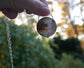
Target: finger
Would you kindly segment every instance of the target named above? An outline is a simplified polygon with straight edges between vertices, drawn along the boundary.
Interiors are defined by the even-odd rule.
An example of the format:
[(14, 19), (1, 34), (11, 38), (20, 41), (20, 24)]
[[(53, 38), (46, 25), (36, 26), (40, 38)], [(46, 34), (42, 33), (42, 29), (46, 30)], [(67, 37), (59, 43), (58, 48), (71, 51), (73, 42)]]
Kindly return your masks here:
[(27, 15), (28, 14), (32, 14), (32, 12), (28, 10), (26, 10)]
[(12, 19), (16, 18), (16, 17), (18, 13), (18, 12), (13, 9), (8, 8), (6, 9), (2, 9), (2, 11), (8, 18)]
[(48, 6), (47, 1), (45, 0), (39, 0), (41, 1)]
[(20, 13), (24, 11), (24, 9), (20, 8), (22, 9), (17, 8), (19, 9), (14, 9), (19, 13)]
[(27, 11), (28, 11), (35, 14), (42, 16), (45, 16), (49, 14), (50, 12), (48, 6), (46, 4), (48, 3), (44, 0), (39, 1), (41, 0), (31, 0), (30, 2), (28, 1), (27, 3), (29, 7), (25, 6)]

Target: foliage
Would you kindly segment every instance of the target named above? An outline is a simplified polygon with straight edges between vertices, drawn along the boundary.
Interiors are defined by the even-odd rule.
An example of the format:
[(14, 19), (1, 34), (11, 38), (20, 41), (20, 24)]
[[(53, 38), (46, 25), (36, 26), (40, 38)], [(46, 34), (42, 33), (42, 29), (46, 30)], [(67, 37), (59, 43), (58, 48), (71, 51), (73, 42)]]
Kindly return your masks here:
[[(73, 58), (79, 58), (83, 60), (84, 60), (83, 56), (84, 58), (83, 53), (83, 51), (80, 45), (80, 44), (79, 40), (75, 38), (71, 38), (64, 40), (62, 40), (60, 36), (58, 37), (56, 39), (56, 37), (53, 39), (54, 45), (50, 42), (51, 47), (54, 51), (56, 54), (56, 58), (60, 59), (62, 55), (62, 53), (70, 54), (71, 55), (75, 57)], [(58, 46), (57, 47), (57, 45), (58, 45)]]
[(3, 19), (1, 16), (0, 21), (0, 68), (10, 68), (10, 64), (9, 51), (7, 43), (7, 39), (6, 35), (7, 31), (6, 33), (6, 27), (5, 23), (8, 23), (10, 27), (11, 31), (11, 35), (12, 45), (13, 50), (14, 64), (15, 68), (56, 68), (56, 59), (54, 58), (54, 54), (52, 50), (50, 48), (48, 42), (45, 38), (41, 39), (38, 38), (36, 33), (34, 31), (31, 25), (34, 25), (30, 22), (27, 23), (30, 23), (26, 26), (24, 25), (18, 26), (13, 23), (15, 22), (11, 22), (6, 19)]
[(61, 55), (63, 55), (62, 59), (57, 66), (57, 68), (84, 68), (84, 64), (81, 60), (77, 59), (73, 59), (73, 56), (64, 54)]

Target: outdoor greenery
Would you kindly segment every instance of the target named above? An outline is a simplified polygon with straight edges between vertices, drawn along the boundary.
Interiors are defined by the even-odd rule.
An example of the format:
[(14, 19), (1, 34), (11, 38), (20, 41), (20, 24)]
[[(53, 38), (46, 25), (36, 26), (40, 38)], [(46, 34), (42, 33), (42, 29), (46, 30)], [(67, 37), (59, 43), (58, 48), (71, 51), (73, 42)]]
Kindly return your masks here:
[(72, 59), (74, 58), (70, 55), (67, 55), (63, 53), (62, 55), (63, 55), (62, 59), (61, 60), (58, 64), (56, 68), (84, 68), (84, 64), (81, 60), (77, 59)]
[[(34, 27), (33, 22), (34, 22), (36, 21), (32, 18), (28, 20), (28, 25), (23, 24), (19, 26), (15, 24), (13, 23), (15, 22), (8, 21), (5, 17), (5, 19), (2, 17), (0, 17), (0, 68), (11, 68), (10, 61), (9, 51), (7, 42), (7, 38), (6, 23), (8, 23), (10, 27), (11, 34), (11, 38), (13, 51), (14, 64), (14, 68), (84, 68), (84, 64), (81, 60), (77, 59), (74, 59), (74, 58), (71, 54), (68, 55), (64, 54), (66, 53), (65, 49), (62, 48), (60, 49), (65, 51), (61, 52), (61, 56), (59, 58), (61, 57), (61, 60), (60, 60), (56, 57), (55, 59), (55, 55), (58, 55), (58, 57), (60, 53), (58, 54), (58, 52), (53, 53), (55, 52), (53, 52), (54, 50), (50, 48), (50, 47), (49, 43), (51, 43), (57, 48), (59, 49), (58, 44), (55, 44), (57, 41), (56, 42), (56, 38), (54, 38), (54, 41), (55, 43), (51, 42), (53, 41), (49, 42), (48, 43), (48, 40), (47, 39), (43, 37), (39, 37), (39, 36), (36, 31), (31, 27)], [(72, 54), (73, 54), (74, 56), (75, 52), (74, 50)], [(61, 47), (62, 45), (65, 46), (64, 44), (60, 44)], [(73, 37), (71, 40), (75, 41), (74, 40)], [(71, 43), (70, 41), (68, 44), (67, 42), (67, 45)], [(79, 42), (77, 41), (78, 43), (77, 44), (79, 44)], [(61, 41), (60, 42), (58, 41), (59, 44)], [(75, 44), (77, 43), (73, 43)], [(68, 52), (70, 53), (70, 51)], [(73, 48), (73, 45), (72, 46)]]
[[(11, 40), (13, 52), (14, 68), (84, 68), (84, 50), (82, 50), (83, 47), (84, 49), (84, 39), (81, 39), (81, 43), (77, 37), (83, 34), (84, 34), (84, 2), (83, 0), (79, 0), (80, 1), (76, 2), (77, 0), (47, 0), (48, 4), (51, 11), (51, 15), (52, 13), (53, 17), (57, 17), (53, 19), (56, 20), (57, 27), (61, 29), (61, 34), (60, 34), (59, 30), (58, 32), (59, 36), (52, 39), (45, 38), (38, 35), (37, 31), (35, 29), (36, 22), (36, 18), (34, 16), (30, 15), (32, 16), (28, 16), (30, 17), (26, 16), (28, 15), (24, 13), (23, 12), (24, 16), (19, 15), (19, 18), (23, 23), (24, 19), (25, 19), (29, 20), (27, 21), (28, 23), (20, 25), (16, 25), (14, 20), (10, 20), (4, 16), (2, 12), (0, 12), (0, 68), (11, 68), (11, 64), (10, 60), (8, 44), (7, 38), (6, 23), (8, 23), (10, 28)], [(67, 35), (68, 39), (65, 40), (64, 41), (60, 35), (65, 36)], [(59, 17), (61, 21), (59, 22), (57, 21), (58, 19)], [(60, 17), (58, 13), (60, 13), (61, 17)], [(83, 24), (80, 25), (81, 22), (83, 22)], [(56, 5), (58, 5), (58, 9), (57, 7)], [(64, 27), (64, 25), (66, 26), (68, 27)], [(63, 34), (65, 34), (66, 35), (61, 35)], [(77, 23), (79, 24), (74, 24)], [(59, 10), (60, 8), (60, 12)], [(54, 6), (56, 7), (53, 7)], [(76, 12), (77, 11), (79, 12)], [(75, 37), (77, 38), (74, 38)], [(81, 47), (82, 45), (82, 48)]]
[[(55, 57), (59, 59), (63, 58), (62, 57), (62, 53), (65, 53), (73, 56), (74, 58), (78, 58), (82, 60), (83, 61), (84, 61), (83, 50), (81, 47), (80, 42), (77, 38), (75, 38), (71, 37), (73, 38), (69, 38), (65, 40), (62, 39), (60, 35), (59, 37), (56, 37), (52, 39), (49, 43), (50, 43), (51, 47), (54, 51), (56, 53)], [(52, 40), (54, 43), (54, 44), (51, 42)]]
[[(0, 26), (1, 24), (0, 29), (0, 68), (10, 68), (10, 64), (9, 51), (7, 43), (7, 39), (6, 35), (7, 31), (6, 33), (6, 27), (5, 23), (8, 23), (10, 27), (11, 31), (12, 46), (13, 50), (14, 64), (15, 68), (55, 68), (56, 66), (56, 59), (55, 59), (53, 51), (51, 50), (47, 40), (45, 38), (39, 39), (41, 38), (37, 38), (37, 33), (35, 33), (33, 32), (33, 28), (31, 28), (32, 24), (30, 27), (30, 25), (25, 26), (24, 24), (20, 26), (15, 25), (14, 22), (11, 22), (6, 19), (3, 19), (1, 16), (0, 21)], [(29, 22), (31, 24), (33, 23)]]

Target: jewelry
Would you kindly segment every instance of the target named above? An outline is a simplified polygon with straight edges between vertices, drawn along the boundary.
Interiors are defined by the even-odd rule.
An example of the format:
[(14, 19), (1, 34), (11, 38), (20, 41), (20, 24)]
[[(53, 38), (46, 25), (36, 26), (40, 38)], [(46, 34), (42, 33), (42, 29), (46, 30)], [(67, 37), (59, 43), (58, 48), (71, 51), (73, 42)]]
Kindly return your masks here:
[(38, 17), (37, 30), (40, 35), (45, 37), (49, 37), (53, 35), (56, 31), (56, 27), (57, 28), (55, 20), (54, 21), (52, 14), (50, 14), (52, 17), (53, 18), (48, 17), (44, 17), (39, 20), (39, 17)]

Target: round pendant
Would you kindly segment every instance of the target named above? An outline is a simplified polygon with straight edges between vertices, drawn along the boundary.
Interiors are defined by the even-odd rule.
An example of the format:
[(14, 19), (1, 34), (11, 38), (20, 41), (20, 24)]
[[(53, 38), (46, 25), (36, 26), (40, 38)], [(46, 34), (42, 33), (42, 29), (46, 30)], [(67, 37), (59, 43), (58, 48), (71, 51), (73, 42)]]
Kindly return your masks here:
[(37, 24), (37, 30), (40, 35), (45, 37), (49, 37), (53, 35), (56, 31), (57, 25), (56, 27), (56, 22), (51, 18), (47, 17), (43, 17), (45, 18), (40, 19)]

